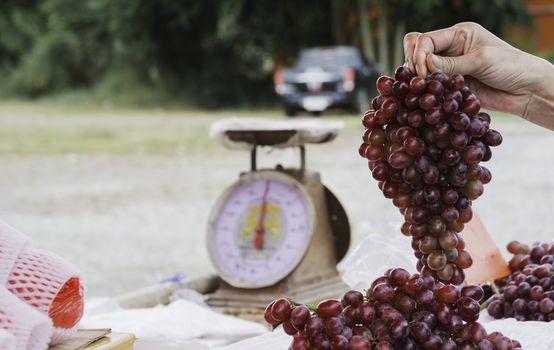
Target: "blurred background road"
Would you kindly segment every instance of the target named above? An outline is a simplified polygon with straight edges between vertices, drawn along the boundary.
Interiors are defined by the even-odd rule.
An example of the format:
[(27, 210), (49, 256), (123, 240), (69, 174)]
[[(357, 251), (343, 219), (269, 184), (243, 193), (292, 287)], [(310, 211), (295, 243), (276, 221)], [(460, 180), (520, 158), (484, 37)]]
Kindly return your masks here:
[[(363, 132), (358, 113), (368, 107), (377, 75), (390, 73), (403, 62), (402, 38), (406, 32), (439, 29), (463, 21), (475, 21), (519, 48), (554, 61), (554, 0), (449, 0), (327, 0), (319, 2), (291, 0), (182, 0), (9, 0), (0, 2), (0, 210), (0, 217), (33, 237), (37, 246), (52, 250), (76, 263), (86, 273), (90, 296), (115, 295), (155, 283), (179, 270), (192, 277), (213, 271), (204, 245), (207, 216), (218, 195), (250, 166), (248, 153), (226, 150), (207, 136), (211, 122), (230, 116), (281, 118), (293, 116), (344, 120), (346, 127), (334, 142), (307, 147), (308, 167), (321, 172), (324, 181), (344, 204), (351, 218), (354, 245), (368, 233), (399, 234), (393, 227), (402, 218), (378, 190), (357, 150)], [(554, 223), (554, 133), (512, 116), (493, 114), (493, 126), (504, 134), (504, 144), (495, 150), (490, 167), (494, 177), (475, 206), (501, 247), (510, 240), (551, 240)], [(292, 151), (274, 151), (261, 153), (261, 165), (296, 164), (298, 155)]]

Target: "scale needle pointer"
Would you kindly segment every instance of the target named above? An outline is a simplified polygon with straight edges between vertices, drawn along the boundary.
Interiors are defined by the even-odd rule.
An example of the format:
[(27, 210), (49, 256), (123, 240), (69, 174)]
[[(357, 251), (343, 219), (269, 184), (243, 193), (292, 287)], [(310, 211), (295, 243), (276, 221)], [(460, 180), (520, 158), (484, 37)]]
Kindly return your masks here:
[(257, 225), (255, 233), (254, 243), (254, 247), (259, 250), (263, 250), (264, 236), (264, 223), (267, 211), (267, 198), (269, 190), (270, 181), (268, 180), (265, 185), (261, 206), (259, 219)]

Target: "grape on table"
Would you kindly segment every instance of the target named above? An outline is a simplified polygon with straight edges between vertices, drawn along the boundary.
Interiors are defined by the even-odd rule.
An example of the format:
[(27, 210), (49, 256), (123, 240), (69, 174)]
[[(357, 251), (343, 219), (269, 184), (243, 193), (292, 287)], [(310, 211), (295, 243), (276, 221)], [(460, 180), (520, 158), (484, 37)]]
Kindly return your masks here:
[(484, 291), (480, 286), (459, 287), (442, 283), (430, 275), (412, 274), (401, 268), (389, 269), (385, 275), (372, 282), (365, 295), (358, 291), (347, 291), (340, 300), (325, 300), (314, 306), (299, 305), (287, 299), (276, 300), (267, 307), (264, 317), (274, 327), (282, 324), (284, 331), (293, 337), (290, 350), (323, 349), (340, 350), (447, 349), (521, 349), (521, 344), (496, 332), (488, 334), (482, 325), (477, 322)]
[(536, 321), (554, 321), (554, 244), (542, 243), (536, 243), (531, 246), (515, 241), (508, 243), (507, 250), (514, 255), (508, 262), (512, 273), (508, 276), (496, 282), (499, 288), (499, 293), (493, 297), (487, 307), (488, 314), (496, 319), (505, 318), (514, 318), (519, 321), (531, 320)]

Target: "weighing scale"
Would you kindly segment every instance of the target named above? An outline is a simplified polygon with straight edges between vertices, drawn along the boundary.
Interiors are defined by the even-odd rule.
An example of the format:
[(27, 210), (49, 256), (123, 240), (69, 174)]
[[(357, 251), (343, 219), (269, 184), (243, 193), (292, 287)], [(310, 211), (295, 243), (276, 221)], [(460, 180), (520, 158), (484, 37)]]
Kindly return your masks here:
[[(306, 168), (306, 144), (319, 144), (329, 142), (335, 138), (342, 127), (342, 122), (315, 120), (273, 120), (236, 118), (219, 121), (212, 125), (211, 135), (227, 148), (250, 151), (250, 170), (240, 174), (238, 180), (224, 191), (212, 209), (207, 229), (207, 246), (211, 260), (220, 278), (220, 288), (208, 296), (207, 302), (211, 307), (227, 313), (238, 315), (262, 311), (270, 301), (285, 295), (300, 302), (311, 303), (328, 298), (338, 298), (347, 288), (338, 275), (336, 265), (345, 256), (350, 244), (350, 226), (346, 212), (336, 196), (323, 184), (319, 173)], [(298, 148), (300, 163), (298, 167), (286, 168), (278, 164), (274, 168), (258, 169), (257, 164), (258, 151), (259, 147), (284, 148)]]

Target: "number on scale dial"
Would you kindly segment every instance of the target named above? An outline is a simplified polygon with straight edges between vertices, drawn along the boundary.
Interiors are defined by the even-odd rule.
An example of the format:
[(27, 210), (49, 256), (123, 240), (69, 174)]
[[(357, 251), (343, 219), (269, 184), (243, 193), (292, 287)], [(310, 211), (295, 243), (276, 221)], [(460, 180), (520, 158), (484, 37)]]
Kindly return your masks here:
[(271, 173), (273, 176), (252, 179), (248, 181), (241, 181), (238, 186), (233, 186), (212, 218), (209, 247), (212, 259), (224, 280), (234, 286), (252, 288), (272, 285), (288, 275), (297, 265), (303, 257), (311, 238), (313, 210), (312, 204), (305, 192), (296, 181), (286, 175)]

